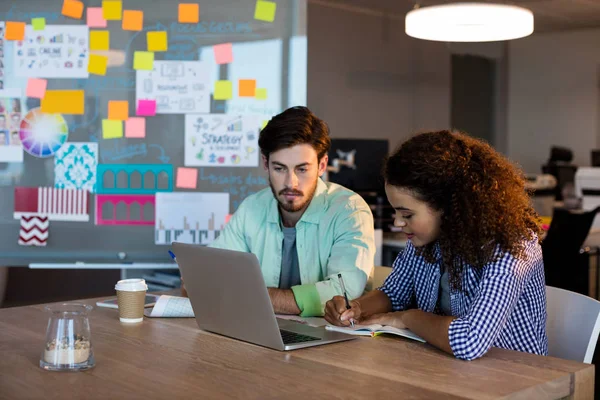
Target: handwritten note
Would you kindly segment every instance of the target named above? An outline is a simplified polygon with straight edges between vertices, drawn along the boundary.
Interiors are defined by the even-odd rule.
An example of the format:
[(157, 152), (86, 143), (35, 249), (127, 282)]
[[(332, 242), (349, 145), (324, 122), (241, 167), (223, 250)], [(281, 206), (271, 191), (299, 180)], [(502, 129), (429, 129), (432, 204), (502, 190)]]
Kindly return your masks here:
[(47, 90), (44, 97), (41, 102), (41, 111), (45, 113), (57, 113), (66, 114), (83, 115), (85, 110), (85, 95), (84, 90)]
[(268, 22), (273, 22), (275, 18), (277, 4), (275, 2), (262, 0), (258, 0), (256, 3), (254, 18), (257, 20)]
[(178, 23), (199, 23), (199, 4), (181, 3), (178, 9)]
[(232, 42), (213, 46), (215, 61), (218, 64), (228, 64), (233, 62)]
[(155, 116), (156, 114), (156, 100), (139, 100), (137, 109), (136, 114), (139, 116)]
[(32, 18), (31, 23), (35, 31), (39, 31), (44, 30), (46, 25), (46, 21), (45, 18)]
[(88, 69), (88, 73), (96, 75), (105, 76), (106, 74), (108, 62), (108, 57), (106, 56), (98, 55), (94, 54), (90, 54), (89, 58)]
[(125, 123), (125, 137), (130, 138), (145, 138), (146, 134), (146, 119), (139, 117), (130, 117)]
[(102, 2), (103, 18), (106, 20), (121, 20), (122, 16), (122, 1), (118, 0), (103, 0)]
[(103, 9), (99, 7), (92, 7), (87, 9), (87, 26), (91, 28), (107, 28), (107, 22), (103, 16)]
[(257, 88), (255, 92), (255, 98), (259, 100), (266, 100), (267, 98), (267, 89), (265, 88)]
[(76, 19), (80, 19), (82, 18), (84, 6), (82, 2), (77, 0), (64, 0), (62, 11), (62, 15), (72, 18)]
[(116, 121), (104, 119), (103, 118), (102, 123), (103, 139), (108, 139), (123, 138), (123, 125), (122, 121)]
[(45, 79), (30, 78), (28, 81), (26, 91), (26, 96), (28, 97), (41, 99), (44, 97), (47, 87), (47, 80)]
[(110, 46), (110, 31), (90, 31), (90, 50), (97, 50), (101, 51), (105, 50), (109, 50)]
[(255, 97), (256, 85), (256, 80), (252, 79), (240, 79), (238, 83), (238, 93), (239, 97)]
[(131, 10), (124, 10), (123, 12), (122, 29), (129, 31), (141, 31), (143, 28), (143, 21), (144, 15), (143, 11)]
[(147, 32), (147, 45), (148, 51), (157, 52), (168, 51), (168, 37), (166, 31), (158, 31), (156, 32)]
[(129, 101), (108, 101), (108, 120), (119, 120), (124, 121), (128, 119), (129, 115)]
[(178, 188), (197, 189), (198, 170), (194, 168), (185, 168), (181, 167), (177, 169), (176, 187)]
[(232, 88), (232, 81), (220, 80), (215, 82), (214, 93), (214, 100), (227, 100), (232, 98), (233, 89)]
[(152, 52), (136, 51), (134, 54), (134, 64), (133, 66), (135, 70), (152, 70), (154, 62), (154, 53)]
[(5, 25), (5, 40), (14, 41), (20, 41), (24, 40), (25, 34), (25, 22), (16, 22), (8, 21)]

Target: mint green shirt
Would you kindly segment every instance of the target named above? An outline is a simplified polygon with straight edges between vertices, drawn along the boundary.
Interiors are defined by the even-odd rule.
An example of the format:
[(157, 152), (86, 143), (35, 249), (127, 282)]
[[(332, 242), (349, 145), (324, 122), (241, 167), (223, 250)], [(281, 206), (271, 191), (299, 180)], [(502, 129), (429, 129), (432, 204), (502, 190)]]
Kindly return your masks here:
[[(332, 183), (325, 183), (319, 178), (313, 199), (296, 225), (296, 245), (298, 256), (301, 284), (291, 288), (302, 316), (318, 316), (323, 315), (325, 303), (334, 296), (342, 294), (337, 273), (342, 274), (348, 297), (357, 298), (363, 293), (367, 280), (373, 269), (375, 250), (373, 216), (367, 203), (357, 194), (339, 185)], [(220, 248), (254, 253), (258, 258), (267, 287), (278, 287), (281, 275), (283, 234), (280, 222), (280, 215), (277, 201), (268, 187), (245, 199), (234, 214), (220, 235), (210, 246)]]

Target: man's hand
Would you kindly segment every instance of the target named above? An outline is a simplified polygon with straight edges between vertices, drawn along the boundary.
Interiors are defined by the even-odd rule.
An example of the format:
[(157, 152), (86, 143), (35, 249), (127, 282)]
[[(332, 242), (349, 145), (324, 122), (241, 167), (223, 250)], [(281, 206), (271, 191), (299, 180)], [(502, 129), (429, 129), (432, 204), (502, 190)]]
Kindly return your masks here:
[(326, 303), (324, 319), (332, 325), (343, 326), (351, 326), (351, 320), (362, 323), (361, 319), (362, 313), (360, 303), (356, 301), (349, 301), (351, 308), (347, 310), (344, 296), (335, 296)]

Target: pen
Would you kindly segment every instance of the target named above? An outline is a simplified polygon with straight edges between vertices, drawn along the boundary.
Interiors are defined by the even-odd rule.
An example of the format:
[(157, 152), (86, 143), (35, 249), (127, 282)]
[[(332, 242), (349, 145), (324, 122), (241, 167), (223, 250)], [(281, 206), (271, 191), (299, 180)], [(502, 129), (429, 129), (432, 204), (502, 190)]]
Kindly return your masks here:
[(169, 250), (168, 252), (169, 254), (175, 262), (177, 262), (176, 258), (173, 252)]
[[(347, 295), (343, 279), (341, 273), (338, 273), (338, 276), (345, 301), (346, 305), (346, 309), (351, 309)], [(351, 326), (354, 328), (354, 320), (352, 319), (350, 319)]]

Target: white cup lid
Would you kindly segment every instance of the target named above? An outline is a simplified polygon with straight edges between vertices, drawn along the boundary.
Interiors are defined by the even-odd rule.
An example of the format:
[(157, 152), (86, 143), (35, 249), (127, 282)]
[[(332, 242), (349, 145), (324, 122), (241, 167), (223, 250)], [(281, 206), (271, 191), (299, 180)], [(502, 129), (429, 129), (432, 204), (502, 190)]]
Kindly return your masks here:
[(146, 291), (148, 288), (146, 284), (144, 279), (127, 279), (118, 281), (114, 288), (119, 291)]

